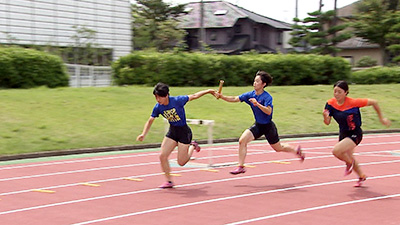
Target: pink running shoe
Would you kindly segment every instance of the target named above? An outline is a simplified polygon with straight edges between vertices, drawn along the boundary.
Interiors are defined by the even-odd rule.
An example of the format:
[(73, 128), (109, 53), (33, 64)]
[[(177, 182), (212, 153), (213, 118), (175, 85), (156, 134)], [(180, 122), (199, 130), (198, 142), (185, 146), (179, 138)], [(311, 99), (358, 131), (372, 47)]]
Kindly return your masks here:
[(246, 168), (245, 170), (244, 166), (238, 166), (238, 167), (231, 171), (230, 172), (231, 174), (236, 175), (241, 173), (245, 173), (246, 172)]
[(300, 159), (302, 163), (303, 161), (304, 163), (305, 158), (305, 154), (302, 152), (301, 147), (299, 144), (296, 148), (296, 153)]
[(194, 140), (191, 142), (191, 146), (192, 144), (194, 146), (194, 150), (197, 152), (200, 152), (201, 149), (198, 143)]
[(354, 161), (350, 164), (347, 164), (346, 167), (344, 175), (346, 176), (351, 174), (354, 167), (354, 165), (355, 161), (353, 160)]
[(159, 187), (159, 188), (164, 189), (169, 188), (173, 188), (174, 186), (173, 182), (172, 181), (168, 181), (164, 183), (160, 186)]
[(354, 187), (362, 187), (363, 182), (367, 180), (365, 179), (368, 177), (364, 177), (362, 178), (360, 177), (356, 184), (355, 183)]

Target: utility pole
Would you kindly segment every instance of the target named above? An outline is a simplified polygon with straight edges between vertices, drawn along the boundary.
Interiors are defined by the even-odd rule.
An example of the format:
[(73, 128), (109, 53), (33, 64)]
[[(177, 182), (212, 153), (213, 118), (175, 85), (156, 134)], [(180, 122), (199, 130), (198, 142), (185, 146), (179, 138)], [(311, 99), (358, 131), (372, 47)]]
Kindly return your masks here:
[(322, 8), (324, 5), (323, 4), (323, 0), (320, 0), (319, 3), (319, 11), (322, 12)]
[[(333, 26), (336, 26), (337, 24), (338, 17), (337, 16), (337, 0), (334, 0), (334, 15), (333, 22)], [(333, 35), (333, 39), (335, 39), (336, 35), (336, 31)], [(337, 55), (335, 51), (333, 54), (334, 57)], [(335, 46), (336, 48), (336, 43)]]
[(204, 19), (204, 5), (203, 0), (201, 0), (200, 4), (200, 8), (201, 12), (200, 13), (200, 42), (199, 40), (200, 46), (200, 50), (203, 51), (204, 51), (205, 40), (205, 36)]

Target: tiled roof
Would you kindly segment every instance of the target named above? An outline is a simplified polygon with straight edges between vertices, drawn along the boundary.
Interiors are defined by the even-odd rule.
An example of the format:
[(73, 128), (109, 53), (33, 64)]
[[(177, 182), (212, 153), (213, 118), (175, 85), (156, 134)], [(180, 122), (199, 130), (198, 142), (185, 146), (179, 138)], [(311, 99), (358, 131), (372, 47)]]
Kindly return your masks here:
[(353, 49), (370, 48), (379, 48), (379, 45), (377, 44), (373, 44), (368, 42), (364, 39), (359, 37), (354, 37), (352, 38), (351, 38), (338, 44), (337, 45), (336, 47), (343, 49)]
[(360, 1), (355, 1), (357, 2), (352, 3), (341, 8), (337, 9), (337, 13), (338, 17), (348, 17), (353, 15), (356, 9), (356, 4), (360, 3), (358, 2)]
[[(228, 2), (222, 1), (203, 1), (204, 15), (204, 27), (209, 28), (216, 28), (233, 27), (237, 20), (244, 18), (248, 18), (258, 23), (267, 24), (278, 29), (291, 30), (291, 26), (290, 24), (273, 19), (257, 14), (235, 5)], [(187, 29), (200, 28), (201, 5), (200, 1), (186, 4), (186, 9), (188, 12), (188, 14), (181, 16), (181, 27)], [(214, 14), (218, 11), (220, 14)]]

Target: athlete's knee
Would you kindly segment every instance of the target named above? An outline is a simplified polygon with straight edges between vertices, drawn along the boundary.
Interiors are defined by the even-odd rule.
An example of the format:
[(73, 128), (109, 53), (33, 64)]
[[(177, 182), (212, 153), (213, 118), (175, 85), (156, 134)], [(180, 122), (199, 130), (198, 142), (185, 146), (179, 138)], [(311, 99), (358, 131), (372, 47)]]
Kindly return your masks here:
[(284, 151), (284, 145), (283, 145), (280, 143), (274, 143), (276, 144), (271, 144), (271, 146), (273, 149), (274, 150), (277, 152), (281, 152)]
[(188, 161), (189, 160), (186, 160), (178, 159), (177, 162), (179, 166), (185, 166)]
[(239, 140), (239, 145), (244, 146), (246, 146), (249, 142), (247, 138), (242, 138), (242, 136)]
[(332, 151), (332, 154), (336, 157), (338, 158), (342, 153), (341, 153), (340, 149), (335, 149), (335, 147)]
[(161, 153), (159, 156), (160, 161), (163, 161), (168, 160), (168, 154), (165, 153)]

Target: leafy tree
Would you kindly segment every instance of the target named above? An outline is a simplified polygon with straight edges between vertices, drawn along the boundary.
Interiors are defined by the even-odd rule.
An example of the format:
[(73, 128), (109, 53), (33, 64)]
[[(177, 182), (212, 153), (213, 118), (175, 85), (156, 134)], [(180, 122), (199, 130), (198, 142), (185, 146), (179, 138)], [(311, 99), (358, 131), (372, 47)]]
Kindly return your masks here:
[(389, 46), (387, 48), (392, 55), (393, 57), (392, 61), (398, 63), (400, 63), (400, 11), (395, 11), (392, 18), (394, 24), (389, 31), (389, 33), (385, 35), (385, 37), (388, 41), (389, 42)]
[(155, 48), (159, 50), (163, 50), (175, 47), (176, 45), (181, 44), (183, 39), (186, 34), (185, 30), (179, 28), (177, 19), (184, 11), (185, 4), (173, 6), (160, 0), (136, 0), (136, 4), (132, 4), (133, 26), (133, 45), (135, 49)]
[(398, 52), (399, 50), (398, 44), (400, 43), (399, 30), (399, 17), (398, 4), (399, 0), (362, 0), (357, 5), (357, 9), (358, 13), (355, 14), (352, 24), (356, 36), (361, 37), (372, 43), (378, 44), (383, 54), (383, 61), (386, 65), (390, 60), (390, 50), (394, 53)]
[(350, 38), (351, 34), (348, 32), (343, 31), (348, 25), (344, 24), (336, 25), (336, 10), (332, 10), (325, 12), (317, 11), (307, 14), (310, 16), (302, 20), (295, 18), (295, 22), (301, 22), (301, 25), (297, 24), (293, 25), (293, 32), (291, 33), (293, 36), (289, 43), (293, 46), (298, 47), (303, 47), (305, 52), (310, 52), (320, 54), (331, 54), (333, 55), (340, 50), (335, 46), (339, 43)]

